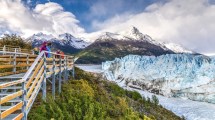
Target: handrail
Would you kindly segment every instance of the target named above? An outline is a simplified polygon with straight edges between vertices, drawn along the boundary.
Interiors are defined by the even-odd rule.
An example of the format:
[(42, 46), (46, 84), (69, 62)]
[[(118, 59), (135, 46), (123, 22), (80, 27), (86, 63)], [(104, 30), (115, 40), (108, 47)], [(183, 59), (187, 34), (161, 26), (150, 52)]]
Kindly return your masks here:
[(44, 55), (44, 51), (42, 51), (38, 56), (29, 69), (25, 75), (24, 74), (23, 80), (27, 80), (27, 78), (33, 70), (34, 68), (37, 64), (39, 60), (39, 58), (40, 60), (43, 55)]
[(0, 51), (0, 53), (1, 53), (5, 54), (3, 53), (11, 54), (24, 55), (31, 55), (28, 53), (23, 53), (15, 52), (11, 52), (5, 51), (7, 52), (3, 51)]
[(5, 45), (2, 47), (0, 47), (0, 51), (7, 52), (13, 52), (20, 53), (18, 52), (26, 53), (33, 53), (31, 50), (30, 52), (26, 49), (23, 49), (18, 46)]

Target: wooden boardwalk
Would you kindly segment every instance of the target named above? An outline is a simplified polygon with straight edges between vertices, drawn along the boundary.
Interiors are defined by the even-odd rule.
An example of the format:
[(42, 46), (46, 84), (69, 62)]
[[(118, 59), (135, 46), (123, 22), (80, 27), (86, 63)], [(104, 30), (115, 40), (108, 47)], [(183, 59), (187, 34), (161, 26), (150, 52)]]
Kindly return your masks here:
[(67, 81), (70, 74), (74, 77), (74, 63), (76, 59), (72, 56), (66, 55), (61, 55), (53, 53), (49, 53), (52, 57), (47, 59), (46, 55), (48, 52), (43, 51), (38, 55), (34, 55), (29, 52), (20, 52), (23, 50), (16, 48), (11, 50), (11, 49), (5, 50), (8, 48), (0, 48), (0, 120), (27, 120), (27, 116), (40, 90), (42, 91), (42, 96), (43, 100), (46, 100), (46, 96), (47, 88), (46, 89), (47, 81), (51, 83), (52, 94), (55, 99), (56, 88), (56, 84), (58, 84), (58, 92), (61, 93), (61, 88), (62, 82)]

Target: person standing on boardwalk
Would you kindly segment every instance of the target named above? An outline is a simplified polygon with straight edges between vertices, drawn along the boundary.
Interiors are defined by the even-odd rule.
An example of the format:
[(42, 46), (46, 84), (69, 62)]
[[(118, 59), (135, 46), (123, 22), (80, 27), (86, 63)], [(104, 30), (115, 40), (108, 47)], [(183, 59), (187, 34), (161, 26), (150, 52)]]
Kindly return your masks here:
[(56, 53), (58, 55), (55, 55), (56, 58), (60, 58), (60, 50), (57, 50)]
[[(45, 46), (47, 46), (47, 42), (43, 42), (43, 43), (40, 49), (40, 52), (45, 51), (47, 51), (47, 47)], [(46, 57), (48, 56), (48, 53), (45, 53)]]
[(64, 59), (64, 52), (62, 51), (60, 51), (61, 57), (61, 59)]
[(47, 55), (48, 58), (52, 57), (51, 56), (51, 52), (50, 54), (51, 50), (51, 42), (48, 42), (46, 46), (46, 48), (49, 53)]
[(35, 55), (39, 55), (39, 48), (37, 47), (36, 46), (33, 50)]

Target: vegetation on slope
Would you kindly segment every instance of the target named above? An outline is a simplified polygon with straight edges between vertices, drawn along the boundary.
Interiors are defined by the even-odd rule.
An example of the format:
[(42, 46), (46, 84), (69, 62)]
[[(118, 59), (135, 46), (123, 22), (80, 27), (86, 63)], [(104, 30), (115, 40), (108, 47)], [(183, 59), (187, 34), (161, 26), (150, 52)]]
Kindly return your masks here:
[(19, 46), (21, 48), (27, 49), (31, 49), (31, 44), (26, 43), (21, 37), (14, 34), (12, 35), (7, 35), (7, 34), (2, 38), (0, 40), (0, 46), (3, 47), (5, 45), (15, 46)]
[(117, 85), (113, 83), (107, 81), (101, 80), (101, 77), (96, 77), (91, 74), (81, 71), (83, 70), (76, 69), (76, 80), (71, 80), (67, 83), (63, 85), (61, 94), (56, 96), (55, 100), (52, 99), (51, 95), (48, 95), (48, 98), (46, 102), (40, 102), (42, 97), (38, 97), (37, 101), (34, 105), (30, 112), (29, 116), (28, 116), (30, 120), (44, 120), (49, 119), (64, 120), (79, 120), (86, 119), (84, 120), (99, 119), (99, 120), (106, 119), (120, 119), (135, 120), (143, 119), (148, 120), (152, 119), (163, 120), (179, 120), (180, 118), (172, 113), (172, 112), (165, 109), (162, 106), (158, 105), (158, 101), (155, 97), (152, 101), (148, 98), (142, 98), (140, 94), (136, 92), (132, 91), (128, 91), (121, 88)]

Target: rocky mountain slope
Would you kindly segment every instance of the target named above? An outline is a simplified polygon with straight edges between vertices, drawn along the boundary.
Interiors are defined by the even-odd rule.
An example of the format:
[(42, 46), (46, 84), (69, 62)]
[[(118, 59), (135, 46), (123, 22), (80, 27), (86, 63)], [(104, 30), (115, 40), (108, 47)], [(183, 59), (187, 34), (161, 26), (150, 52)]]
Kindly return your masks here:
[(126, 32), (125, 33), (126, 35), (119, 34), (107, 32), (103, 34), (93, 43), (87, 47), (77, 55), (80, 57), (78, 61), (80, 63), (100, 63), (107, 60), (112, 60), (117, 57), (123, 57), (129, 54), (140, 55), (159, 56), (159, 55), (168, 54), (174, 54), (174, 52), (166, 47), (165, 45), (159, 43), (151, 38), (150, 36), (142, 34), (137, 28), (134, 27)]

